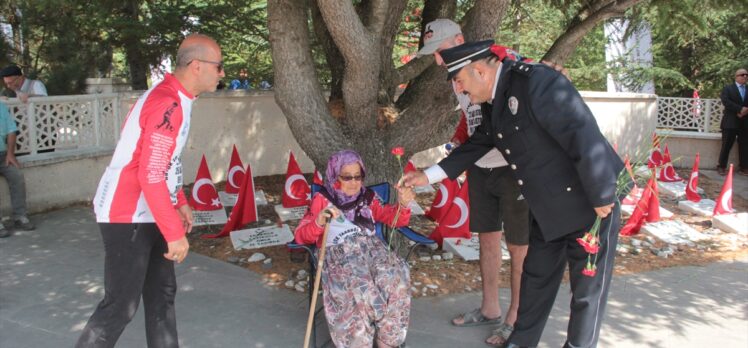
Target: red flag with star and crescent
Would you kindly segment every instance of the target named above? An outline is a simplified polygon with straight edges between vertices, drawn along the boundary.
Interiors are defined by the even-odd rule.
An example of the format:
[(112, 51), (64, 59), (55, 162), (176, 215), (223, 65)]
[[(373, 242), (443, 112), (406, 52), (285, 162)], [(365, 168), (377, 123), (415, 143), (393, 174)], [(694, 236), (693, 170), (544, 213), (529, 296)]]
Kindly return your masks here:
[(690, 201), (697, 203), (701, 200), (701, 196), (698, 192), (699, 163), (700, 159), (699, 153), (697, 153), (695, 159), (693, 167), (685, 190), (686, 198)]
[(310, 195), (311, 191), (310, 186), (303, 175), (297, 162), (292, 152), (291, 151), (286, 174), (282, 199), (282, 206), (288, 208), (309, 205), (310, 201)]
[(244, 167), (242, 162), (239, 156), (236, 146), (234, 144), (233, 148), (228, 171), (225, 192), (229, 194), (236, 194), (240, 192), (240, 186), (243, 180), (244, 174)]
[(661, 166), (663, 163), (663, 156), (660, 150), (660, 141), (656, 133), (654, 133), (652, 138), (653, 144), (652, 149), (649, 155), (647, 163), (648, 168), (653, 168)]
[(313, 176), (313, 183), (318, 185), (323, 186), (324, 184), (324, 182), (322, 176), (319, 171), (315, 168), (315, 170)]
[(453, 200), (451, 205), (443, 216), (434, 230), (428, 237), (435, 241), (441, 246), (444, 238), (470, 238), (471, 234), (469, 228), (469, 207), (468, 184), (466, 181), (460, 188)]
[(193, 210), (202, 211), (210, 211), (223, 209), (223, 206), (219, 198), (218, 193), (213, 183), (212, 179), (205, 156), (203, 154), (192, 189), (192, 190), (187, 202)]
[(250, 164), (246, 169), (244, 177), (242, 181), (238, 197), (236, 204), (233, 208), (227, 222), (218, 234), (208, 235), (203, 235), (202, 238), (216, 238), (228, 236), (232, 231), (240, 229), (248, 224), (258, 220), (257, 205), (256, 207), (254, 184)]
[(425, 214), (429, 218), (438, 223), (440, 222), (442, 217), (451, 206), (455, 196), (459, 189), (459, 185), (457, 181), (446, 178), (440, 182), (438, 191), (437, 191), (431, 206)]
[(658, 180), (662, 182), (679, 182), (683, 181), (675, 171), (672, 162), (669, 150), (667, 144), (666, 144), (664, 148), (664, 153), (663, 157), (662, 166), (660, 170)]
[(716, 202), (715, 209), (714, 207), (713, 215), (733, 214), (732, 199), (732, 195), (733, 187), (732, 183), (733, 179), (733, 165), (731, 164), (722, 188), (721, 192)]

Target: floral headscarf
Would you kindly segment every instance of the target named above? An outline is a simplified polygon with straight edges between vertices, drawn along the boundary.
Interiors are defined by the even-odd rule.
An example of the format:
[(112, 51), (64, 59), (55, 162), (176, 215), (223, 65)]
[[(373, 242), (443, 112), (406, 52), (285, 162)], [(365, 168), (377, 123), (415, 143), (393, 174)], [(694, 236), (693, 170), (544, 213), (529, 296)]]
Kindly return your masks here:
[(332, 155), (327, 164), (325, 181), (324, 185), (327, 192), (332, 199), (331, 203), (343, 213), (348, 220), (359, 226), (369, 230), (373, 230), (373, 223), (371, 210), (369, 206), (371, 202), (367, 202), (366, 196), (371, 196), (365, 194), (367, 190), (362, 184), (360, 192), (350, 196), (345, 194), (339, 187), (338, 178), (343, 167), (347, 165), (357, 163), (360, 167), (361, 175), (365, 176), (365, 167), (359, 154), (352, 150), (342, 150)]

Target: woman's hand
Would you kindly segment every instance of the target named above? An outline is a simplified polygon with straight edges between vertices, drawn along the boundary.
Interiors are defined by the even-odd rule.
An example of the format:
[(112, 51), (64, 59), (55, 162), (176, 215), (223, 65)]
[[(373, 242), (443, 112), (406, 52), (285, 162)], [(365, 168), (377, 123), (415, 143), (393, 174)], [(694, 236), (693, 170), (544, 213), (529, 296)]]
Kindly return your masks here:
[(415, 194), (414, 190), (410, 187), (401, 186), (397, 185), (396, 188), (398, 192), (398, 196), (399, 204), (403, 206), (404, 207), (408, 207), (410, 203), (414, 200), (415, 196)]
[(316, 222), (318, 226), (323, 226), (330, 220), (336, 218), (340, 215), (340, 211), (336, 208), (332, 206), (326, 208), (321, 211), (320, 212), (317, 217)]

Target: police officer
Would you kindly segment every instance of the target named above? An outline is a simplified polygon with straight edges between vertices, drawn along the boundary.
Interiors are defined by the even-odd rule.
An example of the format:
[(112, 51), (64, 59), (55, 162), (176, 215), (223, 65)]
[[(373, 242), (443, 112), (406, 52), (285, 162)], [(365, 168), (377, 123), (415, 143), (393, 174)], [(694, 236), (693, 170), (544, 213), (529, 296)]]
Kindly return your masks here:
[[(620, 221), (620, 211), (616, 195), (617, 176), (623, 168), (623, 163), (601, 133), (591, 112), (569, 80), (550, 67), (516, 62), (506, 59), (502, 62), (490, 49), (493, 42), (489, 40), (465, 44), (439, 52), (448, 70), (448, 76), (457, 86), (457, 90), (468, 95), (473, 103), (482, 103), (483, 122), (470, 139), (438, 164), (420, 172), (409, 173), (405, 179), (405, 185), (420, 185), (437, 182), (446, 177), (454, 178), (494, 147), (504, 155), (530, 208), (530, 243), (521, 282), (519, 311), (514, 331), (504, 347), (537, 346), (568, 263), (572, 290), (571, 311), (565, 347), (596, 347), (611, 277)], [(594, 261), (595, 275), (583, 275), (589, 255), (578, 241), (594, 225), (596, 217), (603, 219), (599, 231), (600, 248)]]

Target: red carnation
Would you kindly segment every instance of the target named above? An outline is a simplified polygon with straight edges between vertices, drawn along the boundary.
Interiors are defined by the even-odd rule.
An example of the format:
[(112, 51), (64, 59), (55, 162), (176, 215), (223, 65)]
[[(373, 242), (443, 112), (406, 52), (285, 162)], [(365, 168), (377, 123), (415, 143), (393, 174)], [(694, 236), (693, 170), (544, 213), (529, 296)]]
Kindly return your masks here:
[(589, 261), (588, 262), (585, 268), (583, 269), (582, 274), (589, 277), (594, 277), (596, 273), (596, 265), (591, 264)]
[(581, 238), (577, 238), (577, 242), (584, 247), (585, 251), (590, 254), (596, 254), (599, 249), (599, 241), (597, 237), (592, 235), (588, 232)]
[(404, 148), (400, 146), (396, 147), (393, 147), (391, 151), (391, 153), (399, 158), (400, 158), (400, 156), (404, 155)]

